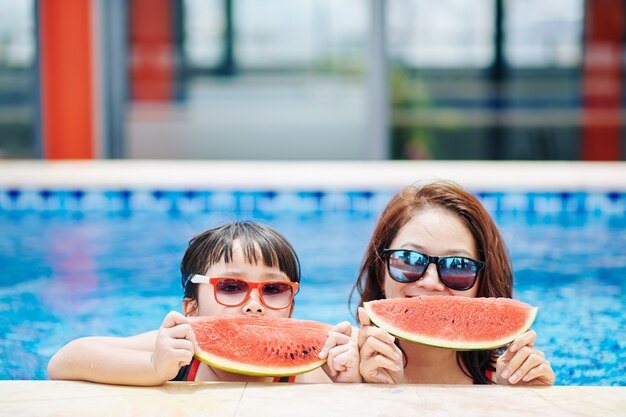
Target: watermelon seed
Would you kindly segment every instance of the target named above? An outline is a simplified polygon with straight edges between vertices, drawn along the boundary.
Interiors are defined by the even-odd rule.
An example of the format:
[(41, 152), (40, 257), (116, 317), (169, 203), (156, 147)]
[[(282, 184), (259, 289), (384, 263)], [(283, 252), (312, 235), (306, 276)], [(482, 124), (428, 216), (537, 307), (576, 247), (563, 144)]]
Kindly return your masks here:
[(291, 353), (290, 354), (291, 359), (294, 359), (295, 356), (293, 352)]

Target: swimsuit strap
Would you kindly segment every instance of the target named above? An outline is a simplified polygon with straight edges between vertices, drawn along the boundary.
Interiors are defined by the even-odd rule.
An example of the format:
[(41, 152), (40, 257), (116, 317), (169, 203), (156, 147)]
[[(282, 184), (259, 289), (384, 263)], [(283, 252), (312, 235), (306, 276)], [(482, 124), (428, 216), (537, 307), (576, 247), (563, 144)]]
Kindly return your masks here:
[(187, 381), (195, 381), (196, 376), (199, 366), (201, 362), (197, 359), (194, 357), (191, 362), (189, 372), (188, 374)]
[[(493, 371), (489, 369), (486, 369), (485, 372), (485, 374), (489, 381), (493, 381)], [(488, 382), (488, 384), (492, 384), (494, 382)]]
[(273, 381), (275, 383), (291, 383), (295, 382), (295, 376), (287, 376), (285, 377), (275, 377)]

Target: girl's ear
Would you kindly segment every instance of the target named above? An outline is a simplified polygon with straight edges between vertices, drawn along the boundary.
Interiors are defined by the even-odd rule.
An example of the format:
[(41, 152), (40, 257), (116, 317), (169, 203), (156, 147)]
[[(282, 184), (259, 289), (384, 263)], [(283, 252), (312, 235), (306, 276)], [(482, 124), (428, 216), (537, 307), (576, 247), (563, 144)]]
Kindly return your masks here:
[(185, 298), (183, 301), (183, 311), (185, 316), (197, 316), (198, 314), (198, 307), (197, 300), (189, 298)]

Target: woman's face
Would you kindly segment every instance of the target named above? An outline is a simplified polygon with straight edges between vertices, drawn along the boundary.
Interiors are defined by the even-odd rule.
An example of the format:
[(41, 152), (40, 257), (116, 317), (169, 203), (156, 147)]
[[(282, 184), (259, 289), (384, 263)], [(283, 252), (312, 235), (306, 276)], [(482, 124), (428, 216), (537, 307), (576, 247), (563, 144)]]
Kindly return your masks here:
[[(461, 256), (474, 259), (478, 259), (475, 241), (470, 231), (456, 214), (446, 209), (437, 207), (432, 207), (417, 212), (398, 232), (389, 247), (395, 249), (405, 249), (412, 250), (433, 256)], [(385, 268), (384, 291), (386, 298), (411, 297), (422, 295), (450, 295), (472, 297), (477, 296), (478, 280), (470, 290), (463, 291), (453, 290), (445, 286), (439, 278), (436, 265), (431, 263), (420, 279), (411, 283), (401, 283), (392, 279), (387, 268)]]
[[(197, 316), (228, 316), (251, 315), (277, 317), (290, 317), (293, 310), (293, 303), (282, 309), (270, 309), (260, 300), (259, 288), (252, 289), (247, 299), (240, 305), (232, 307), (223, 305), (217, 302), (213, 285), (208, 283), (198, 284), (198, 295), (197, 304), (193, 302), (187, 302), (183, 305), (186, 315)], [(231, 262), (227, 263), (223, 260), (212, 265), (205, 274), (208, 277), (238, 277), (250, 282), (273, 281), (283, 281), (290, 282), (290, 278), (276, 267), (269, 267), (260, 262), (256, 264), (251, 264), (246, 261), (239, 242), (235, 241), (233, 246)]]

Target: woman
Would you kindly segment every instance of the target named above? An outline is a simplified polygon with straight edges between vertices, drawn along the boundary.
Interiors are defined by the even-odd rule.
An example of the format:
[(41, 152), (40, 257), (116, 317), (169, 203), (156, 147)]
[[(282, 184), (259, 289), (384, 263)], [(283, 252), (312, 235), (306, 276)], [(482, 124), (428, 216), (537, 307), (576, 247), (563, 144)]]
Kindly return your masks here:
[[(449, 183), (433, 183), (422, 186), (408, 186), (394, 196), (384, 211), (375, 229), (366, 253), (355, 288), (360, 296), (358, 318), (361, 325), (358, 341), (360, 352), (360, 371), (365, 381), (380, 383), (481, 384), (493, 383), (504, 384), (553, 385), (555, 380), (554, 372), (542, 352), (533, 347), (537, 334), (531, 329), (513, 341), (501, 356), (497, 350), (475, 351), (456, 351), (397, 340), (384, 330), (372, 326), (362, 306), (364, 302), (377, 299), (431, 295), (441, 295), (475, 297), (512, 297), (513, 276), (510, 260), (503, 240), (491, 217), (477, 199), (456, 185)], [(465, 265), (468, 273), (465, 279), (460, 281), (450, 273), (452, 265)]]

